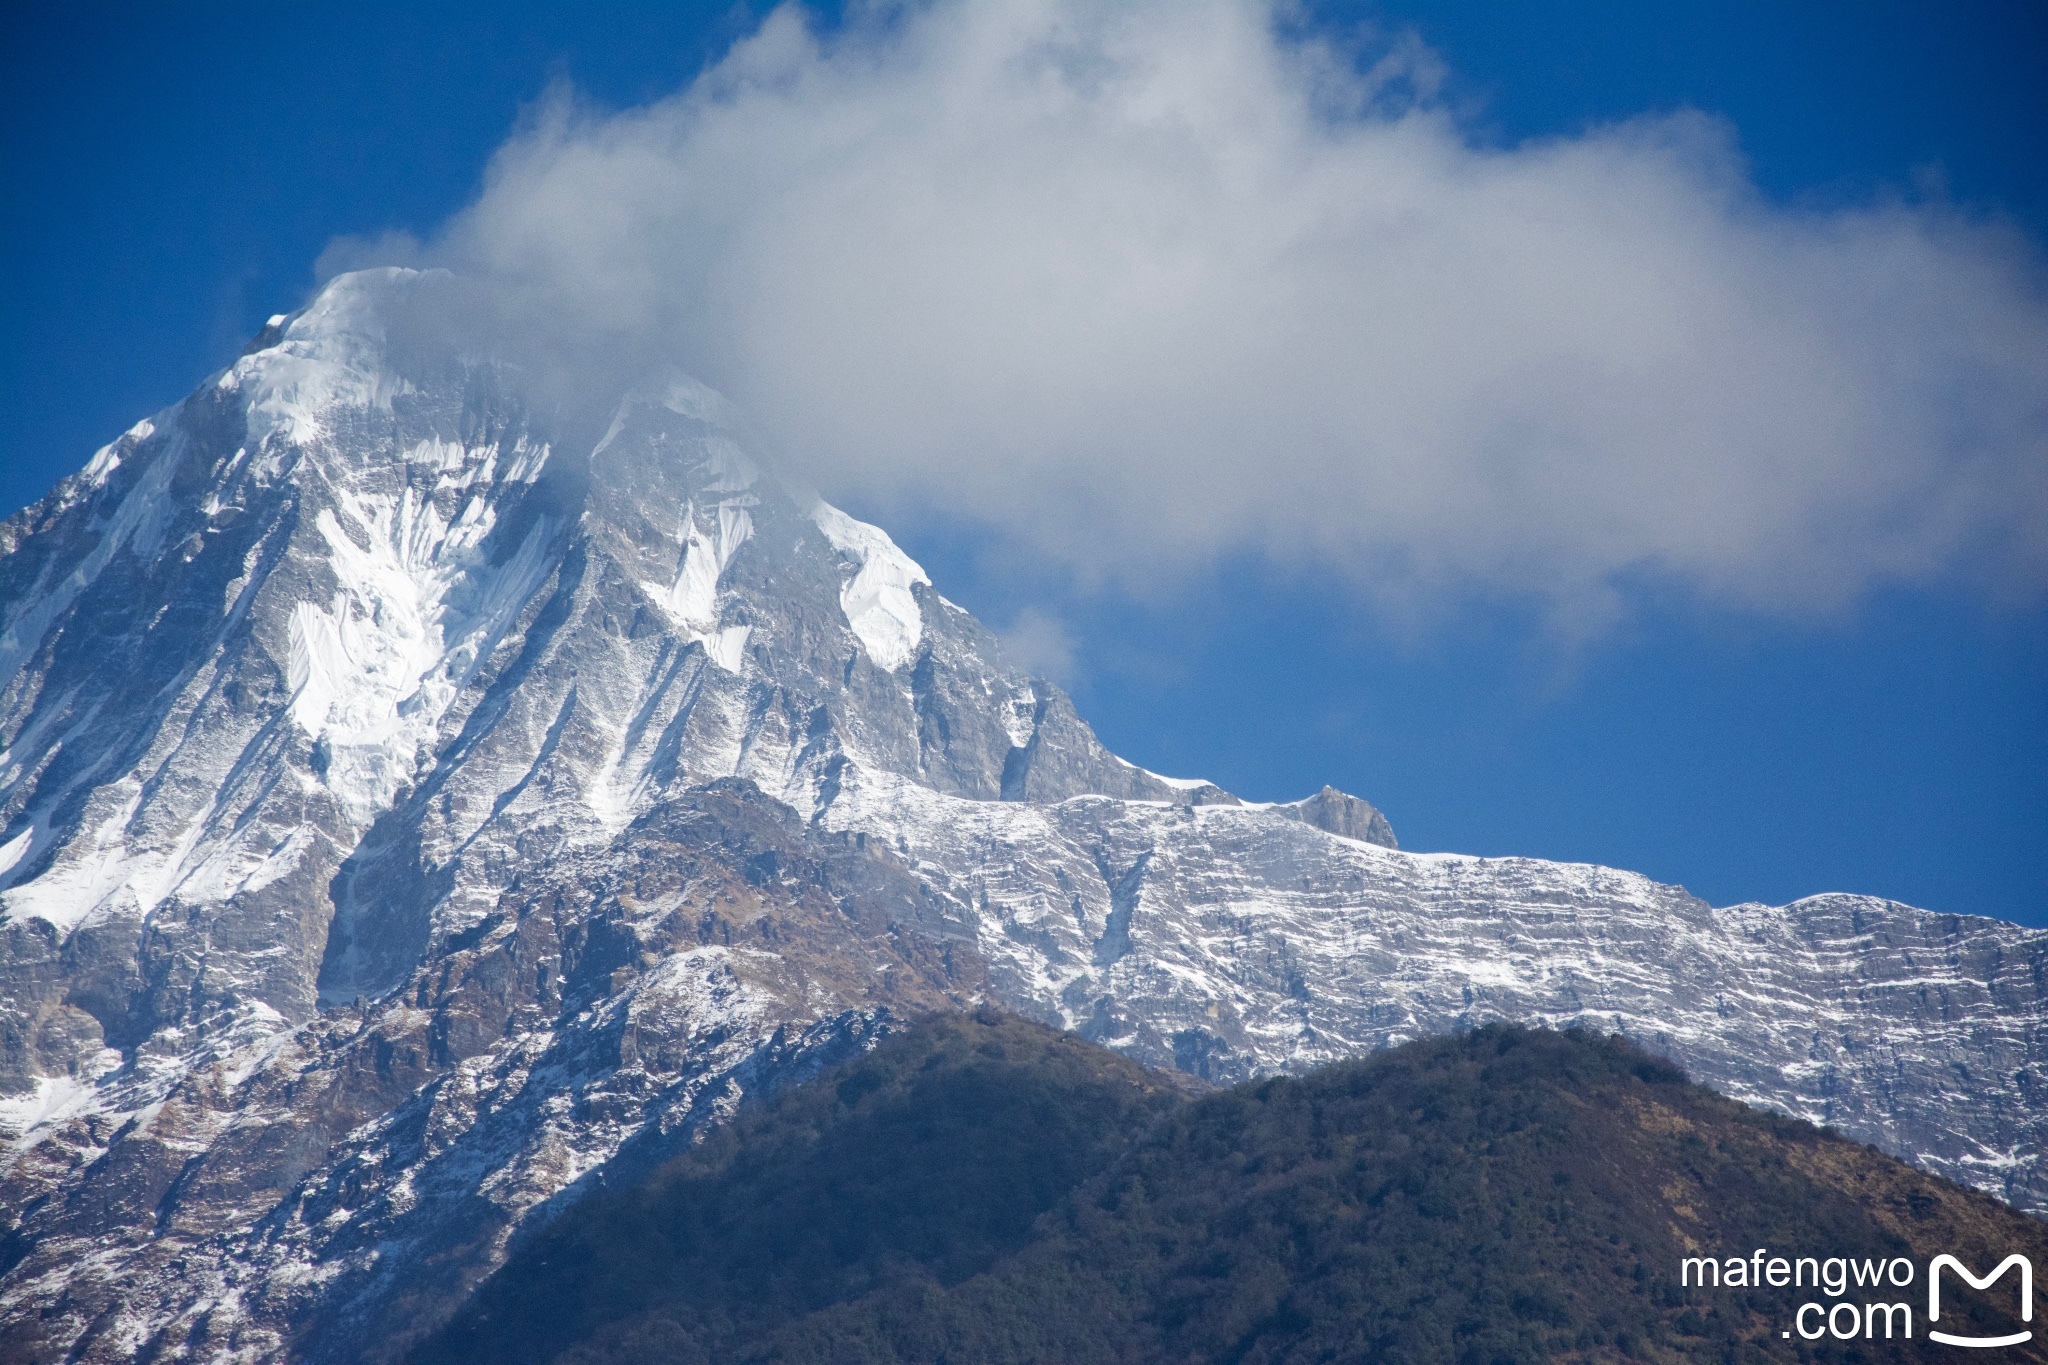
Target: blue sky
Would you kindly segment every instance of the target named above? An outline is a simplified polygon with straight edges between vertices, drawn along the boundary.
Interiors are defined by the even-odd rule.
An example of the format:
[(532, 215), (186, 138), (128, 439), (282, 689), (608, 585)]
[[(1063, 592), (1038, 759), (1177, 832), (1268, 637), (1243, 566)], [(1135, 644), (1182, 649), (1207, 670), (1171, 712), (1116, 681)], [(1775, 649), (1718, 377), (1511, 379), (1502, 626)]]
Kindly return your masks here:
[[(1053, 553), (979, 519), (856, 486), (839, 495), (892, 527), (952, 598), (1038, 642), (1112, 746), (1153, 769), (1207, 777), (1252, 798), (1292, 799), (1328, 781), (1377, 801), (1408, 846), (1585, 859), (1639, 869), (1722, 903), (1847, 889), (2048, 925), (2048, 622), (2036, 587), (1987, 574), (1876, 575), (1840, 599), (1782, 609), (1648, 575), (1622, 582), (1595, 627), (1561, 632), (1546, 603), (1498, 589), (1387, 602), (1321, 562), (1244, 548), (1176, 561), (1163, 581)], [(427, 237), (476, 198), (487, 162), (550, 80), (566, 79), (599, 108), (631, 109), (679, 88), (753, 24), (726, 5), (372, 5), (17, 8), (0, 20), (0, 195), (25, 210), (0, 216), (8, 269), (0, 302), (0, 502), (23, 506), (117, 430), (185, 392), (234, 353), (267, 314), (296, 305), (330, 241), (400, 230)], [(2048, 44), (2037, 5), (1862, 6), (1852, 24), (1820, 5), (1416, 4), (1317, 7), (1324, 32), (1415, 33), (1443, 63), (1442, 104), (1473, 148), (1511, 149), (1687, 107), (1725, 118), (1766, 209), (1818, 215), (1904, 199), (2048, 241), (2048, 101), (2036, 76)]]

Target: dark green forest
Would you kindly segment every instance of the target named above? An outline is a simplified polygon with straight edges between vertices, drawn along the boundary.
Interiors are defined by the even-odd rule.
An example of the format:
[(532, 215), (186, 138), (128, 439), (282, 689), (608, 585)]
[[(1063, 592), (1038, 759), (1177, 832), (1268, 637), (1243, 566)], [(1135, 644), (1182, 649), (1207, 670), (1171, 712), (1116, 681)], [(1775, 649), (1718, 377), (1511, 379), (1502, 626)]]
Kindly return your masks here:
[[(414, 1361), (702, 1363), (1105, 1362), (1922, 1360), (1954, 1350), (1925, 1342), (1925, 1281), (1880, 1296), (1913, 1305), (1915, 1341), (1785, 1339), (1801, 1301), (1839, 1302), (1813, 1288), (1681, 1288), (1682, 1257), (1772, 1255), (1927, 1259), (1949, 1251), (1982, 1268), (2014, 1250), (2048, 1270), (2048, 1226), (1833, 1134), (1722, 1099), (1617, 1038), (1497, 1027), (1414, 1043), (1311, 1073), (1196, 1096), (1100, 1047), (1014, 1018), (987, 1013), (933, 1017), (837, 1073), (753, 1109), (637, 1187), (591, 1197), (526, 1242)], [(2019, 1330), (2011, 1297), (1959, 1296), (1939, 1326), (1983, 1334)], [(1996, 1353), (2001, 1360), (2048, 1360), (2038, 1342)]]

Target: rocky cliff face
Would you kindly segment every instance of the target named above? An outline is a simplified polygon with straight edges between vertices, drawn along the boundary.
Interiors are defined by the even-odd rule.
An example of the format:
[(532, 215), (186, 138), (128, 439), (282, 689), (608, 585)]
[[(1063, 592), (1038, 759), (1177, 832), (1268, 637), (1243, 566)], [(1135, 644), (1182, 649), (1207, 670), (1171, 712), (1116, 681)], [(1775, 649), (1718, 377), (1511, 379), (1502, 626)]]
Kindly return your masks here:
[(2048, 934), (1851, 897), (1722, 910), (1608, 869), (1400, 853), (1381, 813), (1332, 789), (1292, 806), (1249, 806), (1208, 784), (1155, 777), (1108, 754), (1057, 687), (1027, 676), (884, 535), (755, 467), (717, 396), (683, 379), (565, 407), (504, 359), (432, 337), (453, 281), (391, 270), (342, 277), (187, 401), (132, 430), (0, 533), (0, 1095), (5, 1350), (92, 1359), (348, 1359), (432, 1325), (525, 1227), (621, 1167), (666, 1153), (749, 1095), (805, 1075), (915, 1012), (985, 1001), (1084, 1031), (1147, 1061), (1218, 1080), (1289, 1068), (1490, 1017), (1617, 1026), (1733, 1095), (1818, 1119), (2037, 1211), (2048, 1208), (2042, 1149)]

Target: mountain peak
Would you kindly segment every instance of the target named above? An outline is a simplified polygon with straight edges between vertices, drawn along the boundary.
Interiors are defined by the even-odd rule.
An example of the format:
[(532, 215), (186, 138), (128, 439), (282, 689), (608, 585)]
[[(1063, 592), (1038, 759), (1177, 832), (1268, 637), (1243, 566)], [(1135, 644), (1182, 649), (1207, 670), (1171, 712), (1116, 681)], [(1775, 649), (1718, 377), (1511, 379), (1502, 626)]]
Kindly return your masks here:
[(757, 463), (724, 399), (687, 378), (607, 382), (575, 392), (490, 347), (456, 276), (394, 269), (340, 276), (184, 402), (134, 427), (0, 533), (0, 1192), (17, 1261), (0, 1293), (0, 1352), (111, 1360), (153, 1341), (196, 1358), (359, 1359), (363, 1323), (398, 1328), (426, 1275), (460, 1293), (529, 1223), (576, 1199), (615, 1162), (649, 1161), (902, 1023), (897, 1011), (996, 1004), (1213, 1083), (1309, 1067), (1486, 1019), (1597, 1024), (1655, 1045), (1736, 1097), (1828, 1123), (2032, 1208), (2048, 1207), (2031, 1039), (2048, 1017), (2047, 934), (1848, 896), (1724, 912), (1626, 871), (1399, 851), (1381, 813), (1333, 788), (1291, 805), (1247, 804), (1207, 782), (1159, 777), (1108, 752), (1061, 689), (1023, 670), (888, 537)]

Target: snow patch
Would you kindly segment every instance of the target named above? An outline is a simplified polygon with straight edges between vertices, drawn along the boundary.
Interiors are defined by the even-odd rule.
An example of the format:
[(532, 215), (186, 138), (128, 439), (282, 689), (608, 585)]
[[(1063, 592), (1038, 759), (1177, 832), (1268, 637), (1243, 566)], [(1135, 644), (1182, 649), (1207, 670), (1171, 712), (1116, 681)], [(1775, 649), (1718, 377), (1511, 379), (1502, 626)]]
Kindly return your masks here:
[(1462, 971), (1470, 983), (1477, 986), (1515, 987), (1525, 985), (1522, 974), (1508, 963), (1499, 959), (1479, 958), (1462, 964)]
[(306, 309), (290, 319), (278, 344), (242, 358), (219, 378), (220, 389), (249, 388), (248, 416), (250, 445), (263, 448), (268, 437), (279, 437), (288, 445), (303, 447), (319, 442), (328, 434), (325, 414), (336, 406), (388, 411), (393, 398), (412, 389), (384, 364), (384, 314), (429, 278), (447, 273), (390, 267), (335, 276)]
[(686, 547), (678, 576), (668, 596), (668, 608), (684, 624), (706, 631), (717, 622), (717, 583), (738, 550), (752, 535), (753, 525), (750, 513), (738, 501), (723, 501), (711, 509), (715, 520), (710, 530), (699, 529), (696, 504), (688, 505), (679, 537)]
[(11, 871), (22, 859), (33, 843), (34, 825), (23, 830), (12, 839), (0, 845), (0, 877)]
[[(414, 775), (443, 715), (512, 617), (545, 577), (547, 525), (537, 524), (505, 567), (490, 569), (481, 550), (497, 519), (494, 507), (485, 496), (473, 496), (445, 518), (433, 498), (407, 486), (395, 497), (338, 491), (338, 509), (322, 508), (314, 524), (327, 545), (337, 588), (326, 606), (302, 601), (290, 616), (288, 674), (291, 719), (318, 745), (326, 783), (359, 825), (386, 807)], [(474, 604), (466, 613), (450, 608), (456, 597)]]
[(1022, 748), (1028, 745), (1036, 729), (1036, 714), (1038, 699), (1035, 688), (1027, 685), (1010, 699), (1008, 705), (1001, 708), (999, 718), (1013, 747)]
[(1192, 779), (1168, 777), (1143, 768), (1115, 755), (1110, 755), (1122, 766), (1138, 772), (1175, 790), (1190, 791), (1214, 786), (1215, 784), (1205, 779)]
[(64, 848), (58, 860), (33, 880), (0, 894), (0, 906), (8, 920), (43, 919), (66, 936), (125, 891), (133, 899), (129, 886), (139, 869), (127, 845), (127, 827), (139, 804), (141, 785), (131, 774), (96, 793), (94, 805), (105, 814)]
[(740, 625), (726, 628), (710, 636), (699, 637), (712, 660), (728, 673), (737, 674), (741, 670), (746, 642), (751, 632), (751, 626)]
[(124, 448), (131, 451), (152, 436), (157, 428), (152, 420), (145, 419), (136, 423), (118, 440), (100, 448), (88, 463), (81, 476), (88, 485), (95, 488), (102, 487), (114, 471), (122, 465)]
[[(218, 848), (199, 861), (188, 874), (182, 867), (183, 859), (174, 859), (170, 865), (174, 877), (164, 885), (158, 899), (175, 889), (189, 902), (218, 903), (243, 894), (252, 894), (283, 879), (296, 869), (313, 844), (314, 835), (302, 826), (266, 848), (244, 848), (233, 842), (226, 848)], [(195, 823), (195, 832), (204, 825)]]
[[(18, 1152), (32, 1145), (46, 1131), (73, 1118), (96, 1112), (102, 1108), (96, 1079), (67, 1076), (37, 1077), (34, 1091), (0, 1101), (0, 1132), (12, 1136), (12, 1149)], [(120, 1052), (107, 1049), (96, 1060), (94, 1076), (118, 1068)]]
[(912, 586), (931, 582), (923, 569), (877, 527), (859, 521), (821, 500), (811, 509), (810, 518), (836, 550), (857, 560), (861, 567), (841, 588), (840, 604), (847, 621), (871, 659), (883, 669), (894, 672), (913, 658), (922, 635), (922, 617)]
[[(402, 458), (408, 469), (437, 475), (436, 491), (457, 492), (479, 484), (531, 484), (538, 479), (547, 462), (551, 449), (545, 442), (534, 446), (521, 434), (508, 454), (495, 442), (479, 447), (433, 438), (418, 443), (406, 451)], [(505, 464), (500, 468), (501, 453)]]
[(731, 560), (753, 534), (753, 520), (747, 508), (753, 498), (726, 499), (705, 510), (710, 526), (699, 527), (699, 509), (694, 502), (687, 506), (677, 535), (684, 549), (675, 581), (665, 591), (643, 582), (640, 588), (663, 607), (686, 642), (702, 643), (712, 660), (728, 673), (738, 674), (751, 627), (742, 625), (719, 628), (719, 583)]

